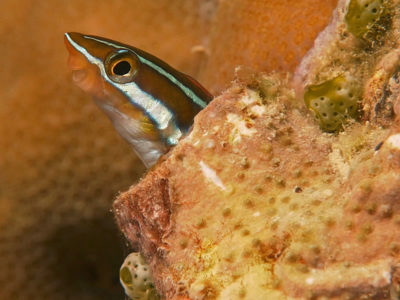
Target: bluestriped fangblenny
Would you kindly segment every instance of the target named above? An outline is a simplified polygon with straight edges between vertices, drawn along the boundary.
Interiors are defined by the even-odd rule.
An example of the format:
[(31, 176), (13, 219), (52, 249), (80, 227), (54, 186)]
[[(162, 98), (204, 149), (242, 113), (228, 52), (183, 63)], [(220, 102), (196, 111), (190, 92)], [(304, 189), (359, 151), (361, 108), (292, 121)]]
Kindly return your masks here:
[(121, 136), (130, 143), (146, 167), (150, 167), (156, 163), (159, 157), (171, 147), (177, 144), (179, 139), (186, 133), (192, 124), (194, 116), (212, 100), (212, 95), (196, 81), (190, 77), (178, 71), (154, 56), (139, 49), (124, 44), (100, 37), (75, 33), (65, 33), (65, 43), (69, 52), (69, 65), (73, 74), (73, 81), (82, 89), (92, 95), (97, 105), (106, 113)]

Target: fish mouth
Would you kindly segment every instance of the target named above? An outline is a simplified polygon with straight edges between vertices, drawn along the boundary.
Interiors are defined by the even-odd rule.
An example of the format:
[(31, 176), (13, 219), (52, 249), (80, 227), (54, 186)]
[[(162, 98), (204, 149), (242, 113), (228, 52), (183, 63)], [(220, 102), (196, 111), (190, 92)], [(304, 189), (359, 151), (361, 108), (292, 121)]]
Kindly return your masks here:
[(77, 45), (77, 40), (81, 34), (71, 32), (73, 33), (65, 33), (64, 38), (64, 42), (69, 54), (67, 64), (69, 68), (72, 72), (72, 78), (75, 83), (77, 83), (85, 79), (87, 75), (88, 62), (82, 53), (78, 50)]
[(72, 73), (72, 79), (75, 84), (83, 90), (92, 94), (96, 88), (95, 88), (98, 84), (98, 72), (97, 67), (90, 63), (84, 53), (85, 49), (81, 44), (85, 37), (81, 34), (73, 32), (69, 32), (64, 34), (64, 42), (69, 54), (67, 64)]

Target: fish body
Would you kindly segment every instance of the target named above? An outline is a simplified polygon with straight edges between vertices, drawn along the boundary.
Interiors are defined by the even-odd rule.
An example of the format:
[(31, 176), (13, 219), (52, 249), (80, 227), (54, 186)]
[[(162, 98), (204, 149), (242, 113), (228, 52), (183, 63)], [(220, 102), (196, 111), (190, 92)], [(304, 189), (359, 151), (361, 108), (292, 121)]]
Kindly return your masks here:
[(212, 99), (212, 95), (197, 82), (188, 76), (176, 70), (158, 58), (140, 49), (111, 40), (95, 36), (73, 33), (65, 33), (65, 43), (70, 54), (69, 59), (69, 66), (72, 71), (73, 81), (85, 91), (92, 95), (96, 104), (106, 113), (121, 136), (130, 143), (146, 167), (150, 167), (172, 146), (176, 145), (178, 141), (191, 127), (195, 115), (207, 105)]

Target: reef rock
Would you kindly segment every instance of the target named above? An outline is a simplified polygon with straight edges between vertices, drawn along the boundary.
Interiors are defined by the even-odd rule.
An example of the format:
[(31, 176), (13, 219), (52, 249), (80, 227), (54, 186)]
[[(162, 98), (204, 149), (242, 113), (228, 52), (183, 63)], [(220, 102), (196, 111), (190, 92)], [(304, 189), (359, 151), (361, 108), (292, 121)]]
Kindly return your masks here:
[(317, 38), (315, 45), (297, 69), (294, 76), (256, 75), (246, 84), (237, 83), (216, 99), (196, 117), (192, 131), (145, 176), (141, 182), (119, 196), (113, 206), (119, 226), (134, 248), (140, 250), (149, 264), (158, 293), (168, 299), (397, 299), (399, 294), (400, 216), (400, 128), (399, 124), (400, 102), (398, 72), (399, 13), (394, 8), (400, 1), (351, 1), (339, 1), (331, 24)]

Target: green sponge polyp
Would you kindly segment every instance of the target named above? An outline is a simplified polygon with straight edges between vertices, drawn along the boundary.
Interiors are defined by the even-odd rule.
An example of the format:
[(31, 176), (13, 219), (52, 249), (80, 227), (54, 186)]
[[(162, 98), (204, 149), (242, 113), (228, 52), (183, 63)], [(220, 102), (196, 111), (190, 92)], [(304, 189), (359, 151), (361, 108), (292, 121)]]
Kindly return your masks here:
[(347, 25), (348, 31), (358, 38), (366, 39), (368, 34), (368, 36), (374, 36), (378, 33), (376, 31), (388, 30), (388, 25), (386, 21), (388, 12), (384, 0), (350, 0), (345, 18), (345, 20)]
[(311, 85), (307, 87), (304, 96), (305, 104), (314, 114), (322, 130), (328, 132), (334, 132), (340, 130), (348, 119), (357, 119), (359, 115), (358, 89), (354, 80), (349, 76), (341, 75), (317, 85)]
[(120, 281), (124, 289), (127, 296), (134, 300), (158, 300), (159, 298), (153, 284), (148, 266), (141, 254), (137, 252), (133, 252), (126, 257), (120, 269)]

